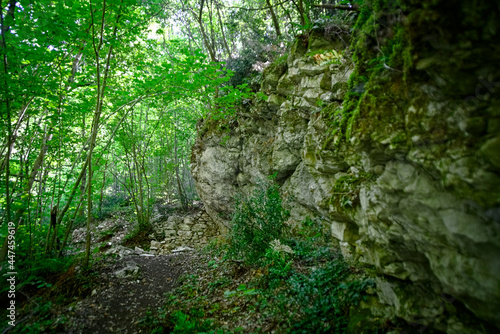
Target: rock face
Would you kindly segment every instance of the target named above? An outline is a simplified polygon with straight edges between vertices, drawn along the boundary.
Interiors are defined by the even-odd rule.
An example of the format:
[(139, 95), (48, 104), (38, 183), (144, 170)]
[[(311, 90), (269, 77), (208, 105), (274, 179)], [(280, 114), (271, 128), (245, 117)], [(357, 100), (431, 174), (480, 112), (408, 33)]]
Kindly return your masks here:
[[(499, 71), (490, 63), (471, 58), (472, 47), (451, 40), (444, 53), (452, 61), (461, 58), (470, 61), (467, 66), (445, 64), (431, 57), (440, 42), (436, 45), (416, 44), (425, 40), (425, 27), (412, 39), (413, 45), (422, 45), (422, 49), (413, 52), (412, 57), (416, 62), (411, 81), (405, 78), (404, 89), (400, 88), (402, 80), (395, 70), (380, 71), (380, 78), (370, 78), (368, 84), (347, 85), (358, 65), (345, 60), (320, 65), (314, 59), (315, 52), (346, 49), (340, 41), (324, 39), (316, 31), (311, 34), (308, 41), (298, 40), (285, 63), (272, 65), (264, 71), (261, 91), (270, 97), (265, 101), (254, 101), (239, 113), (228, 134), (207, 123), (200, 127), (200, 135), (193, 149), (192, 168), (198, 191), (210, 215), (223, 228), (227, 228), (234, 195), (239, 191), (248, 192), (259, 179), (274, 174), (291, 206), (292, 217), (298, 224), (308, 216), (321, 219), (348, 260), (366, 265), (377, 274), (377, 297), (362, 305), (375, 317), (398, 318), (449, 333), (482, 333), (500, 326), (500, 175), (500, 128)], [(342, 128), (342, 108), (347, 108), (344, 99), (350, 94), (359, 94), (359, 106), (346, 127)], [(407, 20), (406, 29), (412, 28), (412, 20)], [(483, 48), (487, 41), (476, 41)]]
[(155, 220), (153, 224), (155, 240), (151, 241), (150, 254), (161, 255), (170, 254), (174, 252), (193, 250), (191, 247), (202, 247), (208, 244), (211, 238), (220, 234), (218, 227), (205, 211), (204, 209), (193, 215), (182, 216), (174, 215), (170, 216), (164, 221)]

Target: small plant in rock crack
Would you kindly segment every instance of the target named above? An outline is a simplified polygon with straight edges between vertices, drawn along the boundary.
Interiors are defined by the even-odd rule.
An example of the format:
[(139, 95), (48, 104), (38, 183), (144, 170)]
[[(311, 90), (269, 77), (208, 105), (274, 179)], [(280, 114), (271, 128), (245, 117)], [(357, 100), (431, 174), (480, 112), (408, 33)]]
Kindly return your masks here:
[(270, 181), (260, 181), (250, 197), (237, 196), (235, 211), (232, 218), (232, 225), (228, 255), (231, 258), (241, 260), (248, 264), (255, 264), (263, 257), (269, 247), (271, 241), (282, 238), (286, 227), (285, 222), (289, 216), (289, 211), (284, 208), (278, 185)]

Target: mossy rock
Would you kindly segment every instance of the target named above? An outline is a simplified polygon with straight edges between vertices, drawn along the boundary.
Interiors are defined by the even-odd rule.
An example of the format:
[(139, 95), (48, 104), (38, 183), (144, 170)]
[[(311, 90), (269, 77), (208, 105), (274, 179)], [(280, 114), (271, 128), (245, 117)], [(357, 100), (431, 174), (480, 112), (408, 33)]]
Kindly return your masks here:
[[(349, 314), (347, 326), (346, 333), (354, 334), (371, 333), (385, 333), (384, 325), (385, 319), (382, 319), (373, 315), (368, 307), (362, 308), (364, 307), (351, 307)], [(375, 305), (378, 303), (378, 299), (373, 296), (368, 296), (367, 300), (363, 303), (366, 304), (370, 303)]]
[(322, 78), (321, 82), (320, 83), (320, 88), (324, 90), (329, 91), (332, 87), (332, 79), (331, 75), (328, 70)]
[(289, 67), (290, 67), (294, 60), (300, 58), (306, 54), (307, 53), (308, 41), (308, 36), (307, 34), (303, 34), (298, 36), (297, 37), (291, 48), (289, 58), (288, 56), (287, 63)]
[(292, 95), (295, 89), (296, 85), (296, 83), (291, 80), (288, 76), (283, 76), (279, 81), (277, 86), (277, 90), (278, 94), (280, 94), (286, 96)]
[(319, 50), (340, 50), (344, 49), (344, 45), (343, 45), (342, 41), (333, 41), (326, 39), (324, 34), (324, 30), (320, 29), (314, 29), (309, 33), (308, 50), (309, 52)]
[(261, 87), (265, 89), (267, 85), (271, 86), (271, 88), (275, 89), (277, 85), (280, 78), (285, 74), (287, 69), (287, 65), (286, 62), (281, 62), (279, 63), (273, 63), (268, 66), (263, 72), (263, 79)]

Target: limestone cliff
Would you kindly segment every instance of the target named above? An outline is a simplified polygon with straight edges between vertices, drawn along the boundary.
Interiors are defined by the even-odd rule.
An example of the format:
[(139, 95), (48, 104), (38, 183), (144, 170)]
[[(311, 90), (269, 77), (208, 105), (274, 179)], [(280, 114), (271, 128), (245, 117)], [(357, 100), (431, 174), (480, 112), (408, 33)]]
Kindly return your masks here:
[[(320, 218), (338, 244), (345, 257), (370, 268), (377, 277), (377, 294), (362, 306), (373, 317), (392, 319), (396, 317), (426, 328), (451, 333), (482, 333), (500, 326), (500, 116), (498, 52), (498, 5), (486, 2), (448, 4), (444, 1), (409, 2), (383, 7), (383, 1), (373, 1), (361, 10), (348, 47), (349, 36), (329, 35), (327, 29), (318, 29), (299, 37), (285, 61), (275, 63), (264, 71), (261, 91), (270, 97), (266, 102), (256, 100), (244, 105), (233, 120), (223, 128), (209, 122), (201, 125), (199, 137), (193, 149), (192, 170), (199, 194), (211, 216), (226, 228), (236, 191), (248, 192), (258, 179), (275, 173), (282, 190), (292, 204), (292, 216), (297, 224), (307, 216)], [(338, 57), (330, 50), (343, 51), (345, 57)]]

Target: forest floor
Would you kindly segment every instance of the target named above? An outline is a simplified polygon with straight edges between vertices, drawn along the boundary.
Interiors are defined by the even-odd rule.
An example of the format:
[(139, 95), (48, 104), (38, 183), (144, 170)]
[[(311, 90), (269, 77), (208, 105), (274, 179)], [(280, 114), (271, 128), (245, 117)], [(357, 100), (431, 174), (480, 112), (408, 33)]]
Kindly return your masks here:
[[(319, 234), (289, 240), (296, 254), (267, 253), (259, 265), (250, 265), (226, 256), (227, 248), (222, 244), (211, 243), (208, 247), (198, 250), (174, 250), (170, 255), (152, 255), (147, 250), (150, 237), (144, 233), (135, 238), (125, 237), (131, 233), (134, 224), (124, 211), (99, 222), (93, 227), (94, 251), (91, 269), (84, 270), (76, 264), (50, 278), (43, 284), (25, 289), (21, 293), (26, 296), (23, 307), (18, 310), (16, 327), (7, 327), (0, 333), (126, 333), (267, 333), (302, 332), (344, 332), (348, 327), (352, 330), (361, 326), (377, 327), (381, 324), (355, 322), (349, 323), (349, 317), (366, 293), (373, 294), (372, 285), (363, 272), (343, 262), (341, 255)], [(81, 228), (73, 233), (74, 253), (80, 253), (84, 246)], [(181, 213), (168, 210), (162, 216)], [(199, 208), (184, 215), (194, 215)]]
[(90, 296), (63, 310), (60, 315), (65, 318), (64, 333), (123, 333), (127, 334), (148, 332), (140, 328), (139, 323), (146, 315), (148, 311), (153, 311), (164, 304), (164, 294), (177, 285), (178, 278), (183, 274), (188, 273), (193, 262), (197, 256), (193, 254), (176, 254), (148, 257), (133, 255), (125, 256), (114, 263), (110, 262), (101, 266), (98, 273), (99, 279), (99, 285)]
[[(24, 301), (22, 308), (18, 309), (17, 327), (0, 327), (0, 333), (150, 333), (139, 324), (150, 311), (154, 313), (156, 309), (165, 304), (165, 294), (177, 286), (179, 278), (186, 274), (191, 273), (193, 265), (200, 262), (200, 253), (193, 250), (173, 253), (169, 255), (153, 255), (136, 246), (144, 246), (150, 243), (148, 236), (144, 234), (132, 239), (126, 237), (132, 230), (134, 225), (127, 217), (127, 213), (121, 212), (96, 223), (93, 227), (94, 262), (90, 270), (84, 271), (76, 263), (63, 273), (47, 279), (47, 287), (37, 288), (29, 287), (21, 291), (21, 296)], [(83, 251), (85, 234), (77, 229), (73, 234), (73, 252), (78, 253)], [(189, 214), (197, 213), (202, 207), (196, 206)]]

